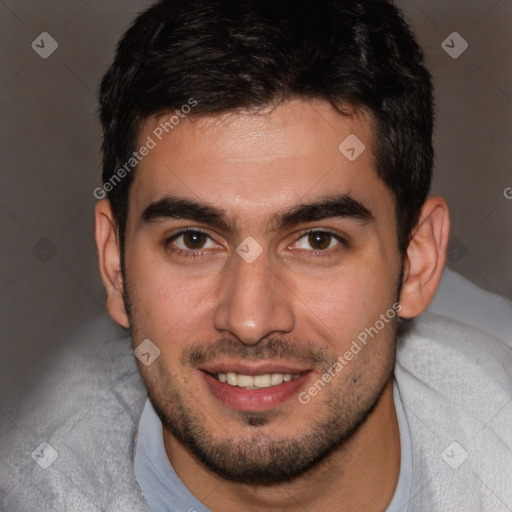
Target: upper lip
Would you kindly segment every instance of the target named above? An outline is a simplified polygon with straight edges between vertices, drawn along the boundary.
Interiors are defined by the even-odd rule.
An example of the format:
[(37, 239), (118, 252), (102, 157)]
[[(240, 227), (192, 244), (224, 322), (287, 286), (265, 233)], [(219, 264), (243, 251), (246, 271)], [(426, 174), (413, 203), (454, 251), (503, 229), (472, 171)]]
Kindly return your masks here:
[(212, 374), (233, 372), (239, 374), (253, 376), (267, 374), (297, 374), (306, 373), (312, 369), (308, 367), (300, 367), (298, 364), (293, 366), (288, 363), (266, 362), (261, 363), (233, 362), (227, 362), (207, 364), (197, 368), (200, 370)]

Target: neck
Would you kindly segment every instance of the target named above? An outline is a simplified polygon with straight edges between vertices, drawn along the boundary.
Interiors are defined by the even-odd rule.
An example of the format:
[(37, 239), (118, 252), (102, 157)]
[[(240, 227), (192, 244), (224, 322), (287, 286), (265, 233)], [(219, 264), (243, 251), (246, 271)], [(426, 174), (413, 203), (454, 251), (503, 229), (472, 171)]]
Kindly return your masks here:
[(280, 512), (295, 511), (299, 507), (312, 512), (326, 511), (327, 507), (338, 510), (364, 510), (368, 512), (381, 512), (387, 509), (395, 491), (400, 471), (400, 441), (398, 423), (393, 397), (392, 379), (390, 379), (375, 409), (349, 442), (330, 455), (325, 461), (293, 481), (271, 487), (258, 487), (223, 480), (200, 465), (186, 449), (164, 428), (164, 441), (169, 459), (180, 479), (197, 498), (214, 512), (237, 512), (242, 509), (248, 512)]

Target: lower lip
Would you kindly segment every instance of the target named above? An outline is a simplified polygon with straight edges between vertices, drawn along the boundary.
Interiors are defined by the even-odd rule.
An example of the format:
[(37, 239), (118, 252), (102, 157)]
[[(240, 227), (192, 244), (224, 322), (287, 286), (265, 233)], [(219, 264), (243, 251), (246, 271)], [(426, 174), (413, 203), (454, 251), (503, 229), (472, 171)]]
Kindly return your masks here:
[(248, 390), (242, 387), (234, 386), (221, 382), (211, 375), (205, 372), (200, 371), (201, 376), (215, 397), (231, 408), (242, 411), (255, 412), (268, 410), (282, 404), (292, 397), (297, 395), (299, 388), (304, 385), (311, 372), (308, 372), (290, 381), (278, 385), (265, 388)]

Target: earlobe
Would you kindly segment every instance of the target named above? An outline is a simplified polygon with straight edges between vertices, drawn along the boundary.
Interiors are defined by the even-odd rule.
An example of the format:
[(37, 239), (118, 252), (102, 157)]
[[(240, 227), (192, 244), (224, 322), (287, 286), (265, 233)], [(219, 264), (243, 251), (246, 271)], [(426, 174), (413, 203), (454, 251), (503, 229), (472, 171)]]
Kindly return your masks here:
[(407, 251), (404, 263), (404, 270), (403, 285), (400, 297), (401, 310), (399, 315), (404, 318), (411, 318), (419, 315), (427, 309), (433, 298), (440, 282), (446, 261), (446, 255), (450, 229), (449, 210), (446, 201), (440, 197), (430, 197), (424, 202), (419, 222), (412, 235)]
[(124, 305), (123, 296), (123, 282), (120, 263), (120, 254), (116, 223), (112, 211), (110, 203), (107, 199), (103, 199), (96, 204), (95, 211), (95, 239), (97, 248), (99, 269), (101, 276), (107, 295), (107, 308), (112, 318), (123, 327), (128, 328), (129, 322)]

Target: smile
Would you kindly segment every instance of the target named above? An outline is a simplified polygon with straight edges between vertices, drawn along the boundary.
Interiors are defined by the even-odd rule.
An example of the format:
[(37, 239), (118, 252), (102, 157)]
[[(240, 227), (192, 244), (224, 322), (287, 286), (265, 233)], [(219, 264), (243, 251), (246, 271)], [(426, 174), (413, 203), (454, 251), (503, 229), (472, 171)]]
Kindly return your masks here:
[(281, 384), (299, 378), (300, 374), (269, 373), (258, 375), (246, 375), (233, 372), (229, 372), (225, 373), (218, 373), (214, 375), (220, 382), (225, 383), (231, 386), (235, 386), (242, 387), (246, 389), (256, 389), (267, 388)]
[(309, 369), (293, 368), (286, 366), (269, 364), (256, 367), (238, 365), (237, 372), (230, 364), (226, 363), (215, 367), (203, 368), (199, 373), (209, 392), (223, 405), (235, 410), (249, 412), (266, 411), (281, 405), (297, 396), (299, 392), (316, 374)]

